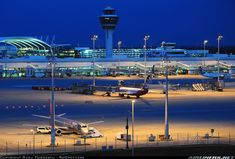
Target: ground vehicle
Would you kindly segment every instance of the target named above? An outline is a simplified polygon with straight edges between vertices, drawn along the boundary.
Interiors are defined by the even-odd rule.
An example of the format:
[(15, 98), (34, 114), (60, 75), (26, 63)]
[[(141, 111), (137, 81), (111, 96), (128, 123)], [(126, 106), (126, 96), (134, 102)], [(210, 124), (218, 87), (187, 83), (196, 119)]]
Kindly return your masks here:
[(103, 137), (103, 134), (93, 127), (89, 127), (89, 130), (87, 134), (82, 136), (82, 138), (98, 138)]
[(51, 128), (47, 126), (38, 126), (36, 129), (37, 134), (38, 133), (47, 134), (51, 132)]
[(116, 138), (117, 140), (128, 141), (126, 140), (131, 141), (131, 136), (129, 133), (127, 137), (127, 134), (122, 133), (118, 133), (116, 136)]

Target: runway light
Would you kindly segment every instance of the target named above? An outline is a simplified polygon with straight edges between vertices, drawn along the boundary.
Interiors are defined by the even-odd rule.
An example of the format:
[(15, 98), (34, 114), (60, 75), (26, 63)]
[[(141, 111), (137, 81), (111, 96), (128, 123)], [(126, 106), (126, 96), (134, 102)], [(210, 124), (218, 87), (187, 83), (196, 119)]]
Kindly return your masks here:
[(6, 110), (7, 109), (10, 107), (6, 106)]
[(12, 109), (15, 109), (15, 106), (12, 106)]

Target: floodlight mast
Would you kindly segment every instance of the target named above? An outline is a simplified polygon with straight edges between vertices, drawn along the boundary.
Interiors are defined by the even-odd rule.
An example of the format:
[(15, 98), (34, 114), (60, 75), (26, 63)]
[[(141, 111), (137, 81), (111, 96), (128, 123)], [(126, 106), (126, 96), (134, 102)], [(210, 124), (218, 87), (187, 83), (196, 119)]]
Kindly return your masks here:
[[(51, 55), (52, 53), (51, 62), (51, 104), (50, 102), (51, 108), (51, 142), (50, 146), (55, 147), (56, 143), (55, 145), (56, 142), (55, 131), (55, 105), (54, 90), (54, 63), (55, 65), (54, 60), (55, 60), (54, 57), (54, 53), (52, 47), (51, 50)], [(53, 150), (54, 152), (54, 149)]]
[(166, 86), (165, 84), (165, 133), (164, 138), (165, 140), (169, 140), (169, 129), (168, 114), (168, 81), (169, 83), (168, 78), (168, 58), (166, 48), (167, 47), (163, 46), (163, 54), (166, 65), (165, 68)]
[(144, 67), (145, 65), (144, 71), (144, 76), (145, 74), (144, 79), (145, 77), (144, 81), (144, 84), (146, 84), (147, 72), (147, 54), (146, 56), (147, 48), (147, 41), (149, 40), (150, 36), (149, 35), (145, 35), (144, 38), (144, 53), (145, 51), (144, 56)]
[(204, 43), (204, 68), (206, 65), (206, 52), (205, 54), (206, 49), (206, 45), (208, 42), (208, 40), (204, 40), (203, 45)]
[(220, 48), (220, 41), (222, 40), (223, 36), (219, 35), (217, 39), (218, 43), (218, 47), (217, 56), (217, 67), (218, 71), (217, 69), (218, 73), (218, 77), (217, 81), (218, 79), (218, 85), (220, 81), (220, 74), (219, 76), (220, 72), (219, 62), (220, 58), (219, 60)]
[(95, 54), (94, 56), (95, 52), (95, 43), (98, 38), (98, 35), (93, 35), (93, 37), (91, 38), (93, 45), (92, 61), (92, 65), (93, 75), (93, 86), (94, 88), (96, 84), (95, 77)]
[(118, 71), (120, 68), (120, 53), (121, 49), (122, 41), (118, 41), (117, 45), (118, 43), (118, 50), (119, 54), (118, 61)]
[[(131, 137), (132, 143), (132, 156), (134, 156), (134, 122), (135, 118), (134, 120), (135, 114), (134, 116), (135, 108), (135, 100), (133, 100), (131, 101), (132, 105), (132, 139)], [(128, 141), (128, 137), (127, 135), (127, 139)]]

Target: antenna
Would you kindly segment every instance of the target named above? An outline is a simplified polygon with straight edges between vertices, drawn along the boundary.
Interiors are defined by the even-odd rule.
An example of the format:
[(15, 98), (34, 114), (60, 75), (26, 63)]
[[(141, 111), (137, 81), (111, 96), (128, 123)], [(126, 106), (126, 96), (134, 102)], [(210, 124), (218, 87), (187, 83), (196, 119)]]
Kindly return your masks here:
[(55, 35), (53, 35), (52, 39), (51, 44), (54, 44), (55, 40)]
[(41, 34), (40, 40), (43, 41), (43, 36)]
[(45, 42), (48, 43), (49, 37), (47, 34)]

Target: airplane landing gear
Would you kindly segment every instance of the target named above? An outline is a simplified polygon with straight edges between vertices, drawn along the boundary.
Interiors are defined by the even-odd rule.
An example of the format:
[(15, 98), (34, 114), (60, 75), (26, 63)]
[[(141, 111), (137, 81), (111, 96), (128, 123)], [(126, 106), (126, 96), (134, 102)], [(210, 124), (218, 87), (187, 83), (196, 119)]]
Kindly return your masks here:
[(124, 97), (124, 94), (119, 94), (119, 97)]

